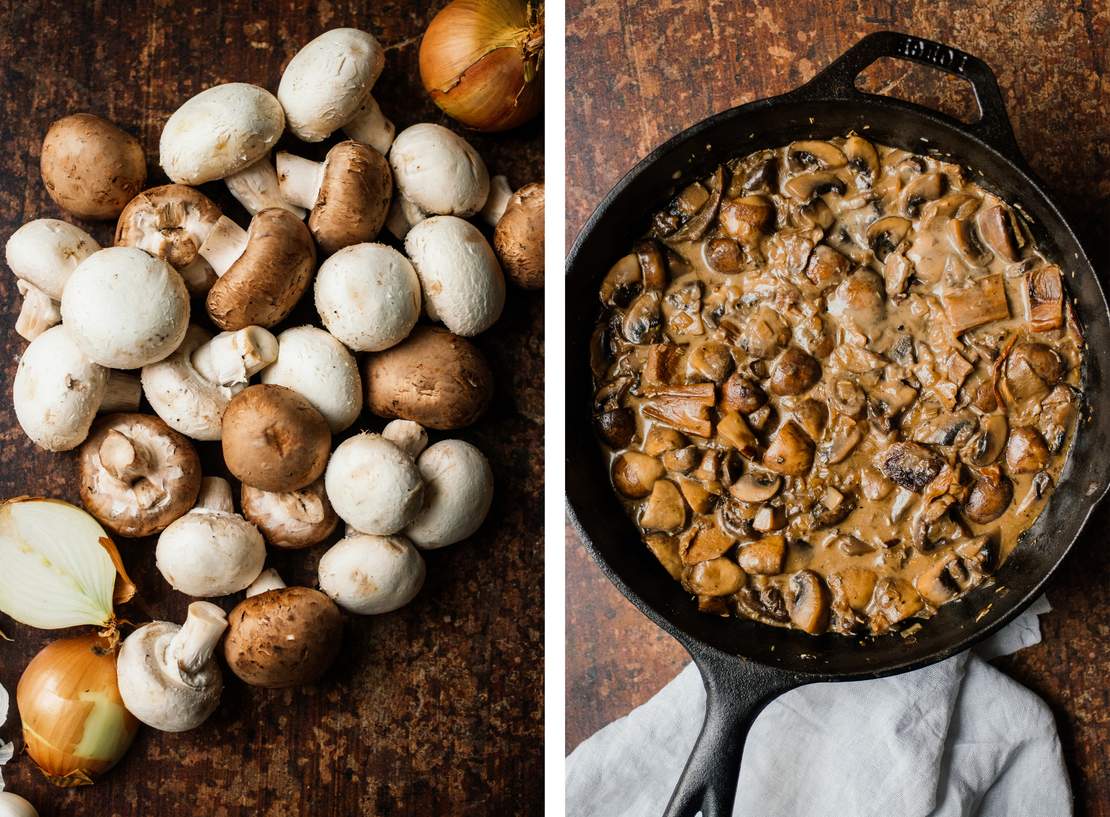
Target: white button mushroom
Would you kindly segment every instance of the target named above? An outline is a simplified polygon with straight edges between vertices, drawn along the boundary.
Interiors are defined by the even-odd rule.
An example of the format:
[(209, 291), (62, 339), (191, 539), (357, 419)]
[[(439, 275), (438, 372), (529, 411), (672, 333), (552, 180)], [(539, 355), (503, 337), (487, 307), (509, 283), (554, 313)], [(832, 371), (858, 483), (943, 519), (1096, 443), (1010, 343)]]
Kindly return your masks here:
[(426, 213), (467, 217), (480, 211), (489, 195), (490, 181), (486, 166), (476, 150), (465, 140), (445, 127), (428, 122), (409, 127), (397, 135), (390, 149), (389, 158), (396, 185), (403, 196)]
[(38, 813), (32, 805), (24, 798), (11, 792), (5, 791), (0, 791), (0, 817), (39, 817)]
[(300, 139), (307, 142), (320, 142), (355, 117), (384, 68), (384, 51), (375, 38), (367, 32), (351, 28), (336, 28), (323, 33), (308, 43), (291, 59), (280, 80), (277, 96), (285, 111), (289, 129)]
[(395, 126), (382, 112), (378, 103), (373, 97), (368, 95), (353, 119), (347, 122), (343, 127), (344, 131), (350, 138), (367, 145), (384, 155), (388, 153), (395, 137)]
[(505, 280), (493, 250), (479, 230), (467, 221), (453, 216), (436, 216), (422, 221), (411, 229), (405, 239), (405, 249), (420, 279), (425, 298), (426, 310), (430, 319), (440, 321), (456, 335), (472, 336), (487, 330), (499, 318), (505, 302)]
[(231, 398), (246, 387), (250, 377), (274, 361), (278, 352), (278, 340), (267, 330), (255, 326), (211, 337), (206, 330), (194, 325), (189, 327), (185, 338), (176, 351), (164, 360), (144, 367), (141, 376), (143, 392), (154, 410), (170, 427), (187, 436), (199, 440), (220, 440), (223, 414)]
[(514, 194), (505, 175), (497, 175), (491, 178), (490, 193), (479, 215), (491, 226), (496, 227)]
[(38, 219), (25, 224), (13, 233), (6, 245), (6, 262), (18, 280), (17, 285), (24, 298), (23, 305), (15, 327), (18, 334), (30, 341), (61, 320), (58, 302), (61, 298), (66, 281), (80, 263), (100, 249), (98, 243), (83, 230), (66, 222), (53, 219)]
[(190, 730), (202, 724), (218, 707), (223, 686), (222, 674), (213, 654), (228, 624), (224, 610), (209, 602), (194, 602), (189, 605), (187, 618), (183, 626), (163, 621), (151, 622), (139, 628), (124, 641), (117, 660), (117, 676), (120, 695), (127, 710), (145, 724), (161, 731), (178, 732)]
[(385, 228), (398, 240), (403, 241), (412, 227), (427, 218), (426, 214), (406, 199), (399, 193), (395, 193), (386, 219)]
[(276, 169), (280, 192), (287, 202), (311, 210), (307, 225), (324, 253), (332, 253), (344, 247), (376, 238), (386, 220), (392, 192), (392, 175), (389, 164), (380, 152), (356, 141), (344, 141), (332, 147), (323, 162), (319, 163), (280, 151), (276, 157)]
[(381, 244), (357, 244), (343, 249), (328, 258), (320, 267), (315, 284), (315, 304), (322, 321), (329, 332), (354, 351), (380, 351), (395, 345), (408, 336), (419, 319), (421, 303), (420, 281), (410, 261), (395, 249)]
[(37, 445), (47, 450), (58, 451), (70, 450), (85, 440), (92, 422), (98, 410), (138, 409), (140, 394), (134, 390), (133, 378), (113, 372), (93, 362), (77, 347), (66, 328), (59, 325), (46, 330), (28, 346), (18, 364), (13, 387), (13, 403), (17, 419), (27, 436)]
[(261, 372), (261, 383), (281, 385), (299, 392), (326, 418), (333, 434), (348, 428), (357, 418), (362, 408), (362, 385), (357, 362), (348, 349), (330, 333), (313, 326), (301, 326), (288, 329), (277, 336), (278, 350), (276, 360)]
[(404, 536), (378, 536), (355, 532), (342, 539), (326, 552), (319, 562), (318, 575), (320, 588), (341, 607), (353, 613), (364, 615), (383, 614), (397, 609), (412, 601), (424, 583), (426, 569), (424, 561), (418, 550)]
[(156, 548), (156, 564), (164, 578), (174, 589), (193, 597), (216, 597), (238, 592), (249, 586), (262, 571), (265, 559), (265, 542), (255, 526), (234, 512), (230, 486), (223, 478), (207, 477), (203, 480), (197, 504), (193, 509), (167, 526), (159, 536)]
[(303, 219), (306, 214), (304, 209), (286, 201), (280, 192), (277, 174), (273, 163), (267, 155), (253, 164), (225, 178), (225, 182), (229, 190), (251, 215), (272, 207), (287, 209), (299, 219)]
[(425, 501), (422, 510), (404, 531), (411, 541), (421, 548), (432, 549), (454, 544), (470, 536), (477, 531), (488, 513), (493, 498), (493, 474), (486, 457), (474, 446), (461, 440), (444, 440), (429, 447), (418, 457), (417, 466), (425, 483)]
[(212, 87), (187, 100), (166, 122), (161, 135), (159, 148), (161, 165), (172, 181), (183, 184), (195, 185), (223, 178), (249, 166), (266, 155), (278, 140), (284, 130), (284, 116), (281, 105), (273, 95), (258, 86), (244, 83), (229, 83)]
[(188, 293), (181, 276), (166, 262), (138, 249), (129, 247), (112, 247), (96, 252), (81, 263), (68, 279), (61, 300), (61, 314), (74, 342), (93, 361), (109, 368), (134, 369), (165, 358), (179, 346), (187, 330), (190, 310)]
[(423, 500), (423, 484), (413, 459), (394, 443), (377, 434), (363, 433), (345, 440), (333, 451), (325, 473), (326, 491), (338, 516), (360, 532), (387, 535), (402, 530), (420, 511)]

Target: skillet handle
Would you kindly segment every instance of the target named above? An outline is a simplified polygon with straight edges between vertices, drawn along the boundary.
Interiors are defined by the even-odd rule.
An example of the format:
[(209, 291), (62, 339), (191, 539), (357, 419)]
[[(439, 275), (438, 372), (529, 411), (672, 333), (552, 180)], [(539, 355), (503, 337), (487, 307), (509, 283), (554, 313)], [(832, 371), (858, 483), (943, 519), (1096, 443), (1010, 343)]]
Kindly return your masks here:
[(979, 120), (970, 124), (960, 123), (961, 127), (1022, 166), (1026, 165), (1013, 133), (1003, 97), (994, 73), (984, 61), (954, 47), (926, 39), (893, 31), (880, 31), (866, 36), (792, 94), (804, 98), (823, 98), (848, 99), (873, 96), (856, 88), (855, 81), (859, 74), (879, 59), (886, 57), (902, 59), (935, 68), (969, 82), (972, 87), (980, 113)]
[(705, 716), (700, 734), (667, 806), (664, 817), (694, 817), (700, 811), (703, 817), (731, 817), (744, 745), (749, 730), (756, 717), (770, 701), (787, 691), (812, 682), (812, 678), (778, 670), (687, 646), (701, 673), (707, 695)]

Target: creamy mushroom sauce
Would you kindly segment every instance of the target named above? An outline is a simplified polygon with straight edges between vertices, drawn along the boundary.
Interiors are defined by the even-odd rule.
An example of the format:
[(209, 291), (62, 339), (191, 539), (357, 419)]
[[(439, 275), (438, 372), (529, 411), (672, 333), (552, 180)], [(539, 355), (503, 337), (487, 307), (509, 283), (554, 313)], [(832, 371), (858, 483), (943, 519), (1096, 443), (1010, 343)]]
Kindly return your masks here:
[(735, 159), (680, 192), (653, 220), (652, 230), (610, 269), (601, 286), (602, 316), (592, 341), (596, 426), (609, 454), (613, 484), (651, 552), (707, 613), (741, 616), (810, 632), (878, 634), (908, 626), (988, 579), (1044, 507), (1066, 459), (1078, 412), (1083, 339), (1059, 269), (1038, 250), (1019, 214), (956, 164), (876, 144), (853, 134), (828, 141), (805, 141)]

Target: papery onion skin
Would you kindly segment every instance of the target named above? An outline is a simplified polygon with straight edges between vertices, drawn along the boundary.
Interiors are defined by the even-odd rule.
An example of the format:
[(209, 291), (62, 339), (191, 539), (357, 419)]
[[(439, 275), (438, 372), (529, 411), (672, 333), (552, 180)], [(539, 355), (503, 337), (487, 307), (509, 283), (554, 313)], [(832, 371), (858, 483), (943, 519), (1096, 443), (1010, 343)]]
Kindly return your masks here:
[(419, 61), (422, 82), (435, 103), (452, 118), (478, 131), (493, 132), (511, 129), (527, 122), (539, 112), (543, 97), (543, 4), (524, 0), (453, 0), (432, 20), (421, 43)]
[(23, 734), (27, 752), (52, 784), (62, 787), (88, 785), (118, 762), (128, 749), (138, 730), (139, 721), (124, 708), (117, 686), (115, 646), (106, 638), (91, 634), (55, 641), (39, 652), (26, 668), (17, 686), (16, 701), (23, 724)]

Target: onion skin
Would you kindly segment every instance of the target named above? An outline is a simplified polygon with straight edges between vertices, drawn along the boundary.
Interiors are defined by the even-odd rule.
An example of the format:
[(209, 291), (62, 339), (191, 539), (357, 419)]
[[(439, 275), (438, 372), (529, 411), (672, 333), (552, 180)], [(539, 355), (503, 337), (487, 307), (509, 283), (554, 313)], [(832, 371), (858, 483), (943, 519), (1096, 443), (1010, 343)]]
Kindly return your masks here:
[(511, 129), (527, 122), (539, 112), (543, 98), (543, 5), (525, 0), (453, 0), (432, 19), (421, 43), (419, 58), (420, 73), (425, 88), (439, 107), (452, 118), (478, 131), (493, 132)]
[(125, 709), (117, 687), (115, 644), (104, 638), (91, 634), (52, 642), (37, 654), (27, 667), (18, 683), (16, 701), (23, 724), (23, 735), (28, 753), (50, 782), (61, 787), (88, 785), (116, 764), (128, 749), (138, 730), (139, 722)]

